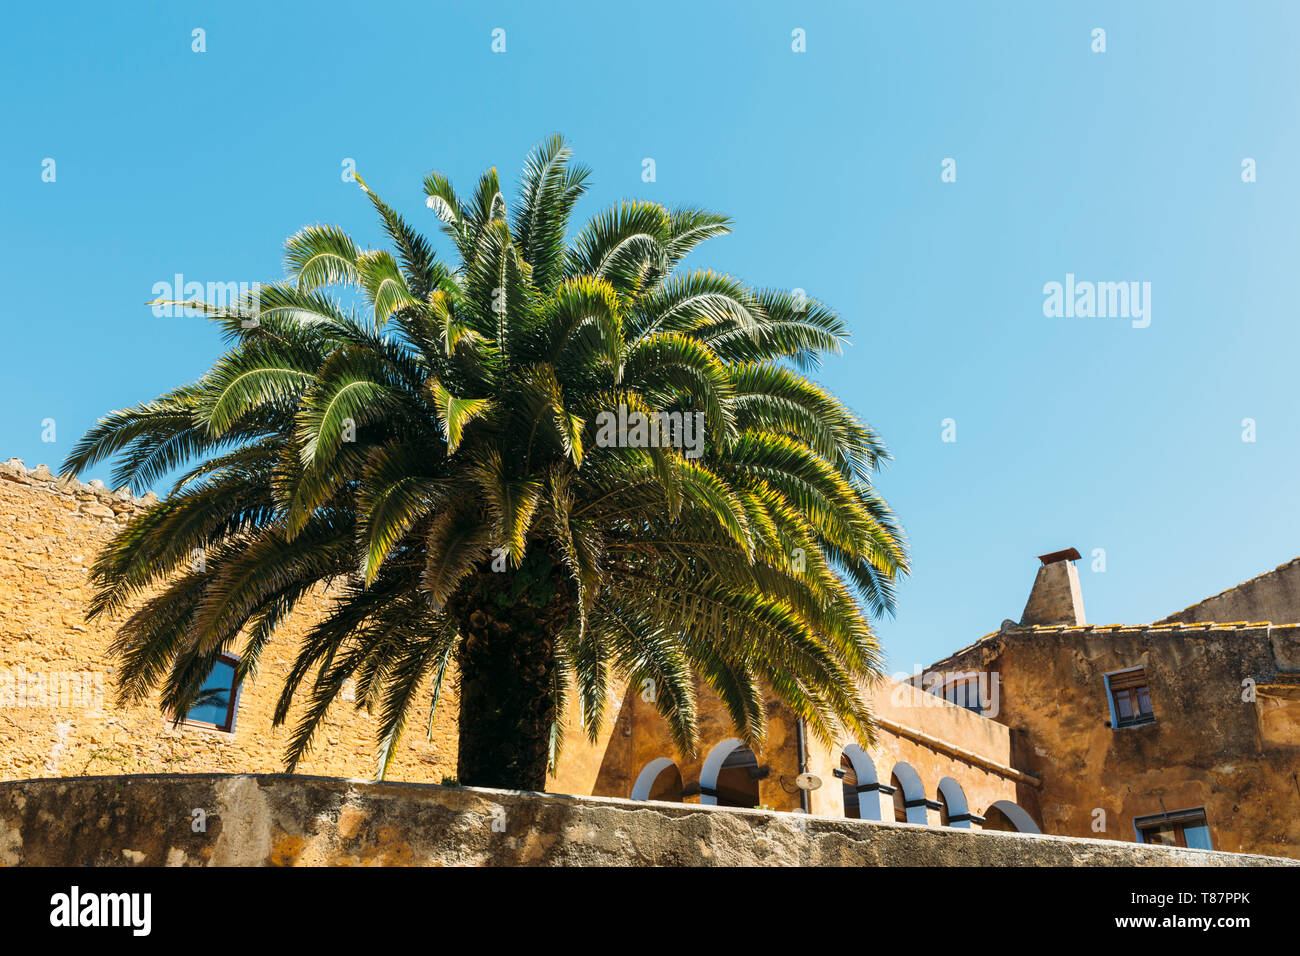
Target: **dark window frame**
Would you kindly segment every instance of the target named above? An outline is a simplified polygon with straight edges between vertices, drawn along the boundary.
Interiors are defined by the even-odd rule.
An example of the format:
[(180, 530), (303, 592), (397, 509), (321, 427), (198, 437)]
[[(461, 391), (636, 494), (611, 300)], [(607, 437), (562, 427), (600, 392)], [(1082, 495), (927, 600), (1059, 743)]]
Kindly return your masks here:
[(227, 734), (233, 734), (234, 732), (241, 687), (237, 672), (238, 670), (239, 658), (233, 654), (223, 653), (217, 657), (217, 662), (230, 665), (234, 670), (225, 720), (220, 724), (190, 718), (188, 715), (180, 721), (182, 726), (215, 731)]
[[(1155, 722), (1150, 681), (1143, 666), (1126, 668), (1105, 674), (1104, 679), (1111, 716), (1112, 730), (1146, 725)], [(1128, 715), (1122, 712), (1121, 702), (1127, 705)]]
[(890, 785), (890, 794), (892, 802), (893, 815), (893, 821), (907, 823), (907, 803), (902, 784), (895, 774), (891, 774)]
[[(1134, 828), (1138, 843), (1145, 845), (1167, 846), (1171, 845), (1162, 841), (1154, 841), (1148, 838), (1150, 833), (1164, 829), (1171, 829), (1175, 840), (1172, 845), (1180, 848), (1201, 849), (1213, 849), (1214, 843), (1213, 836), (1204, 807), (1189, 809), (1134, 818)], [(1186, 831), (1190, 827), (1204, 828), (1209, 844), (1209, 848), (1187, 847)]]

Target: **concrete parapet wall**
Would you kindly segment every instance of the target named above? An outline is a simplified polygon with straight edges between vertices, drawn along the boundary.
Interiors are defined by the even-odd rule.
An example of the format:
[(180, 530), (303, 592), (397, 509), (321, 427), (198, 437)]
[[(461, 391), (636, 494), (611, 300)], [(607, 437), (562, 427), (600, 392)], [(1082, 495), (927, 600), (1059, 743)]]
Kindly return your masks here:
[(428, 785), (379, 783), (307, 776), (185, 774), (27, 780), (0, 783), (0, 865), (46, 865), (814, 865), (881, 866), (1037, 865), (1068, 866), (1298, 865), (1283, 859), (1060, 837), (1045, 837), (837, 819), (788, 813)]

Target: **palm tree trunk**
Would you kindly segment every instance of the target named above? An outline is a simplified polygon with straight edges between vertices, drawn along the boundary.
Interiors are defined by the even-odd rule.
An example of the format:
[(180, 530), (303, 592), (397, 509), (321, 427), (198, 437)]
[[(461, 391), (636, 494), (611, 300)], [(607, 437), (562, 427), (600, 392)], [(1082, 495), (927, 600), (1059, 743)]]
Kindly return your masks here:
[(482, 568), (461, 587), (451, 608), (459, 623), (458, 665), (460, 673), (458, 782), (463, 785), (539, 791), (545, 790), (552, 724), (556, 716), (554, 687), (556, 637), (573, 613), (573, 587), (561, 567), (547, 556), (530, 553), (521, 568), (502, 572)]

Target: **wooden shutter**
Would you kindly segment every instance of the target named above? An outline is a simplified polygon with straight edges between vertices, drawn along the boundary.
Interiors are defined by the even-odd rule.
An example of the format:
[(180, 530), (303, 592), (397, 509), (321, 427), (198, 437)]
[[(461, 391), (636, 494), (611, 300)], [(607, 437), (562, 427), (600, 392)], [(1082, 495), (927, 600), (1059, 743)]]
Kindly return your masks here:
[(1110, 690), (1118, 691), (1147, 686), (1148, 682), (1143, 667), (1135, 670), (1109, 675), (1108, 679)]

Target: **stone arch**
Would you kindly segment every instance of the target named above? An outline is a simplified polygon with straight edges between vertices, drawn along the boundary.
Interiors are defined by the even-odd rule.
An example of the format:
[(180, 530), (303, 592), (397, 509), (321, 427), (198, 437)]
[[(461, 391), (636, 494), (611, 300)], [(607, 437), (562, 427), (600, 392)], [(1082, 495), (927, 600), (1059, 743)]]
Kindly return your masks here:
[[(1000, 800), (992, 804), (984, 814), (986, 821), (983, 829), (996, 830), (1009, 830), (1016, 832), (1038, 834), (1042, 832), (1027, 811), (1012, 801)], [(1011, 826), (1002, 825), (1002, 819)]]
[(956, 780), (950, 777), (944, 777), (938, 785), (938, 795), (945, 808), (947, 820), (943, 824), (956, 828), (971, 829), (971, 814), (962, 788)]
[[(756, 806), (759, 802), (757, 779), (757, 761), (752, 751), (738, 738), (728, 738), (715, 746), (705, 759), (700, 776), (701, 805)], [(739, 798), (720, 802), (720, 794), (723, 789), (744, 791), (743, 799)], [(730, 778), (722, 782), (728, 786), (719, 786), (723, 776)]]
[(856, 819), (881, 820), (880, 789), (874, 763), (869, 755), (858, 744), (850, 744), (843, 749), (841, 767), (847, 762), (853, 773), (851, 782), (847, 773), (843, 780), (842, 787), (846, 816), (855, 816), (849, 811), (856, 809)]
[[(927, 807), (929, 802), (925, 795), (924, 787), (918, 773), (911, 765), (905, 762), (900, 762), (895, 764), (891, 773), (891, 786), (896, 787), (895, 806), (901, 808), (908, 823), (929, 824)], [(902, 793), (900, 802), (897, 793)]]
[[(669, 802), (681, 802), (681, 774), (674, 761), (669, 758), (657, 758), (648, 763), (639, 774), (632, 790), (631, 799), (638, 800), (650, 800), (657, 790), (663, 790), (661, 778), (671, 769), (676, 774), (676, 798), (668, 797)], [(661, 796), (655, 799), (666, 799)], [(656, 784), (661, 784), (657, 789)], [(669, 787), (669, 792), (674, 788)]]

